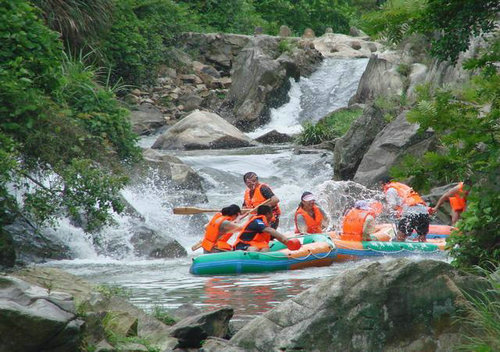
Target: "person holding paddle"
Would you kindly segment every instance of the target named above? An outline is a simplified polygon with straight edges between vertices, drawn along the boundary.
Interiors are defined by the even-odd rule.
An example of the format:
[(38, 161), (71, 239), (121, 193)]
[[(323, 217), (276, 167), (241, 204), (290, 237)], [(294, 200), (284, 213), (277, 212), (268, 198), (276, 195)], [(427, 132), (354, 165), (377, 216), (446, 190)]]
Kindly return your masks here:
[(257, 214), (252, 216), (242, 227), (243, 228), (239, 234), (234, 246), (235, 250), (256, 251), (264, 252), (269, 251), (269, 243), (272, 238), (275, 238), (287, 246), (291, 251), (300, 248), (300, 242), (296, 239), (289, 239), (284, 235), (280, 233), (270, 226), (270, 222), (274, 215), (271, 207), (267, 205), (260, 205), (257, 210)]
[(233, 250), (232, 246), (227, 242), (233, 234), (233, 232), (241, 229), (240, 225), (236, 224), (235, 221), (241, 213), (241, 209), (238, 205), (232, 204), (232, 205), (222, 208), (221, 212), (216, 213), (206, 227), (204, 238), (200, 246), (204, 249), (204, 253), (214, 253)]
[(278, 197), (273, 193), (270, 187), (266, 184), (259, 182), (257, 174), (253, 172), (248, 172), (242, 177), (247, 187), (245, 191), (244, 198), (243, 207), (248, 208), (254, 208), (267, 201), (267, 205), (271, 207), (273, 215), (269, 225), (272, 229), (277, 229), (281, 212), (279, 205), (278, 206), (279, 201)]

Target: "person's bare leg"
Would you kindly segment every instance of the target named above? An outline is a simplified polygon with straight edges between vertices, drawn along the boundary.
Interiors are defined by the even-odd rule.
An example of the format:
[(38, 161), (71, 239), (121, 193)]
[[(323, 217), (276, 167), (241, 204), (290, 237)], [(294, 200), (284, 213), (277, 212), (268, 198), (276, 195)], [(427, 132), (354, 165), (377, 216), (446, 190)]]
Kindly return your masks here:
[(451, 225), (455, 225), (456, 222), (460, 219), (462, 211), (458, 211), (452, 210), (451, 213)]

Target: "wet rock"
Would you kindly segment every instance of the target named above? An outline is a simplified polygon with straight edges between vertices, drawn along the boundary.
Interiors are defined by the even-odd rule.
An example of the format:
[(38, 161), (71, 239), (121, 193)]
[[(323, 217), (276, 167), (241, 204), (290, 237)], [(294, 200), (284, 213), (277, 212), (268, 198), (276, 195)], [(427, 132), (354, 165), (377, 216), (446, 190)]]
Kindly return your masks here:
[(171, 336), (176, 337), (179, 341), (178, 348), (201, 347), (201, 341), (205, 340), (208, 336), (218, 337), (222, 338), (227, 336), (229, 328), (228, 325), (229, 321), (233, 315), (233, 309), (228, 307), (226, 308), (222, 308), (212, 312), (204, 313), (184, 319), (173, 326)]
[(134, 254), (140, 257), (153, 258), (178, 258), (187, 256), (187, 253), (183, 246), (181, 245), (175, 240), (167, 236), (161, 235), (155, 231), (143, 225), (136, 227), (132, 230), (133, 234), (130, 241), (134, 247)]
[(147, 135), (152, 133), (166, 124), (166, 120), (164, 119), (163, 115), (159, 109), (153, 105), (149, 103), (145, 103), (134, 107), (131, 111), (130, 116), (133, 131), (140, 135)]
[(294, 139), (293, 137), (283, 133), (281, 133), (275, 130), (266, 133), (256, 138), (256, 141), (266, 144), (288, 143), (292, 142)]
[(463, 274), (448, 264), (440, 261), (425, 260), (416, 262), (402, 259), (386, 262), (367, 263), (356, 269), (348, 270), (338, 277), (327, 279), (255, 319), (245, 326), (229, 342), (248, 351), (289, 351), (302, 350), (323, 352), (332, 351), (428, 351), (439, 352), (450, 351), (460, 343), (464, 330), (462, 325), (453, 323), (462, 313), (467, 304), (464, 290), (468, 294), (475, 292), (477, 288), (487, 289), (487, 283), (479, 277)]
[(174, 125), (156, 140), (152, 147), (154, 149), (179, 149), (183, 150), (204, 149), (215, 149), (234, 148), (251, 146), (255, 143), (240, 131), (216, 114), (205, 111), (195, 111)]
[(358, 167), (353, 180), (365, 185), (371, 185), (375, 184), (383, 177), (388, 175), (389, 169), (400, 161), (403, 156), (408, 155), (421, 156), (426, 152), (435, 148), (435, 141), (432, 130), (424, 133), (419, 133), (419, 125), (407, 121), (406, 117), (407, 111), (404, 111), (393, 121), (384, 127), (384, 129), (378, 133), (370, 147), (363, 157)]
[(17, 278), (6, 276), (0, 278), (0, 351), (77, 351), (80, 344), (80, 335), (83, 324), (83, 320), (77, 319), (75, 307), (71, 296), (62, 292), (50, 291), (41, 287), (32, 285)]
[(348, 131), (341, 137), (335, 140), (334, 159), (334, 168), (335, 172), (334, 177), (337, 180), (347, 180), (353, 178), (360, 163), (364, 155), (377, 135), (384, 127), (387, 123), (384, 118), (383, 113), (380, 109), (373, 105), (364, 109), (363, 114), (356, 120), (352, 123)]

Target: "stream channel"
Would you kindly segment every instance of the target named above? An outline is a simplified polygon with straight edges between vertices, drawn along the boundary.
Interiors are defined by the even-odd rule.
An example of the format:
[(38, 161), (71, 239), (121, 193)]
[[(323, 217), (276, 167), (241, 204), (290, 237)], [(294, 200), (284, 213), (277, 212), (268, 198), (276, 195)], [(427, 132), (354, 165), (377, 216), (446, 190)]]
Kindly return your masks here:
[[(130, 219), (125, 216), (116, 217), (118, 225), (106, 229), (104, 238), (108, 247), (114, 250), (103, 254), (81, 230), (71, 226), (65, 219), (55, 233), (72, 249), (77, 259), (47, 262), (44, 266), (60, 268), (94, 283), (118, 287), (126, 291), (131, 302), (147, 311), (157, 308), (173, 310), (186, 303), (194, 304), (203, 310), (210, 310), (229, 305), (235, 309), (234, 321), (247, 321), (313, 285), (323, 278), (338, 275), (348, 268), (358, 266), (362, 262), (335, 264), (329, 267), (313, 268), (284, 272), (230, 276), (194, 276), (188, 272), (192, 258), (201, 252), (193, 253), (189, 248), (201, 238), (202, 233), (194, 233), (187, 225), (186, 217), (173, 215), (171, 199), (177, 191), (159, 188), (152, 181), (140, 189), (128, 188), (123, 191), (123, 196), (143, 215), (147, 226), (162, 234), (173, 237), (183, 245), (189, 253), (187, 257), (176, 259), (146, 260), (137, 258), (125, 250), (128, 245)], [(241, 204), (245, 187), (241, 176), (248, 171), (255, 171), (262, 182), (268, 183), (280, 200), (283, 214), (279, 230), (283, 232), (292, 231), (293, 227), (292, 217), (303, 191), (315, 192), (317, 185), (332, 179), (333, 171), (331, 164), (333, 158), (330, 152), (318, 150), (303, 154), (294, 153), (293, 145), (276, 145), (229, 150), (177, 151), (173, 154), (197, 171), (204, 179), (204, 187), (209, 202), (201, 206), (221, 208), (232, 203)], [(315, 122), (330, 112), (347, 105), (348, 101), (355, 93), (361, 76), (369, 59), (326, 59), (312, 76), (293, 83), (289, 92), (289, 102), (272, 111), (270, 123), (248, 134), (252, 139), (274, 129), (289, 134), (300, 132), (303, 121)], [(141, 139), (140, 145), (146, 148), (151, 146), (157, 136)]]

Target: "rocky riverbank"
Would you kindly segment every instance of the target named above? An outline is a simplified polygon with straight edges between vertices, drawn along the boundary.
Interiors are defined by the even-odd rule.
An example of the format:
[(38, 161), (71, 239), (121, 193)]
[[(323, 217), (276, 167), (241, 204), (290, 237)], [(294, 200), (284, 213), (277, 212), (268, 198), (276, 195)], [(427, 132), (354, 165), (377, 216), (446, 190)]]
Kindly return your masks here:
[(154, 317), (145, 313), (129, 303), (110, 288), (95, 286), (60, 270), (41, 268), (28, 268), (0, 276), (0, 351), (100, 351), (205, 351), (235, 352), (240, 351), (332, 351), (337, 350), (366, 351), (452, 351), (460, 342), (466, 326), (457, 322), (468, 306), (467, 295), (474, 296), (488, 288), (488, 283), (482, 278), (462, 273), (443, 262), (428, 260), (416, 262), (399, 259), (381, 263), (368, 263), (334, 278), (327, 279), (255, 319), (236, 332), (231, 329), (230, 320), (234, 311), (229, 307), (210, 312), (201, 312), (197, 307), (184, 307), (169, 314), (162, 312)]

